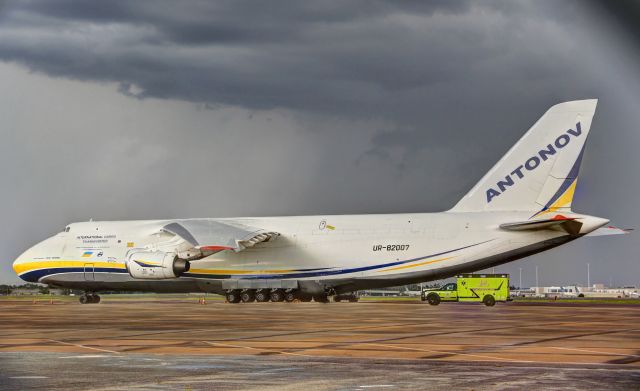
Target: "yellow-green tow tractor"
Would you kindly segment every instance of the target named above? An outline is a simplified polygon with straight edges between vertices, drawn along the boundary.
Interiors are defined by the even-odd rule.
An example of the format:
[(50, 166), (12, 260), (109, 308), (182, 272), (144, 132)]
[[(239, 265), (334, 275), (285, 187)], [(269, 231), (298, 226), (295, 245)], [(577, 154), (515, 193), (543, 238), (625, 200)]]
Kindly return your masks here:
[(497, 301), (505, 302), (511, 300), (509, 293), (509, 274), (463, 274), (458, 276), (456, 283), (448, 283), (440, 288), (432, 289), (424, 289), (421, 294), (422, 301), (426, 301), (431, 305), (438, 305), (441, 301), (462, 302), (481, 302), (488, 306), (494, 306)]

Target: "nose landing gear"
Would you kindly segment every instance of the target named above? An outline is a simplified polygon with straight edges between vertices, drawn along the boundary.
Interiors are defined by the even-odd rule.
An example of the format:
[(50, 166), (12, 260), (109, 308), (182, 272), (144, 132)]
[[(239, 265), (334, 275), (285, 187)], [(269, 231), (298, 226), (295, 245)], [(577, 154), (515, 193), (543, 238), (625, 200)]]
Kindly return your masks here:
[(82, 294), (79, 298), (79, 302), (82, 304), (95, 304), (99, 303), (101, 298), (98, 294), (88, 292), (84, 294)]

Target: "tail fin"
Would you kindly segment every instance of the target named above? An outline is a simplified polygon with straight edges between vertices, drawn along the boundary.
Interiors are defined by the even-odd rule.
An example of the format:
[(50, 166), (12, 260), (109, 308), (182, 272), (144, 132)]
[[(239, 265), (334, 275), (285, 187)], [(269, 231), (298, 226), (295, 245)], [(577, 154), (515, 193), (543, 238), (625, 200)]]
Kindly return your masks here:
[(533, 216), (558, 211), (566, 211), (570, 210), (584, 147), (590, 128), (597, 103), (596, 99), (560, 103), (551, 107), (472, 189), (457, 203), (451, 212), (504, 211), (531, 211)]

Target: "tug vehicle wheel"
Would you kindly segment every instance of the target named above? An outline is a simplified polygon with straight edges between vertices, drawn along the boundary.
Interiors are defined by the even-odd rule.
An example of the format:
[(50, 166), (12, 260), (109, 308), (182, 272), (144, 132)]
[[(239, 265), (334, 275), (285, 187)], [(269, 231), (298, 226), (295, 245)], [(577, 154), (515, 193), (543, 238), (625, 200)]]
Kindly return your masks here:
[(441, 301), (441, 300), (439, 295), (435, 293), (432, 293), (427, 296), (427, 301), (430, 305), (437, 306)]
[(482, 302), (486, 305), (484, 306), (494, 306), (495, 304), (495, 300), (494, 296), (490, 295), (485, 295), (483, 298)]

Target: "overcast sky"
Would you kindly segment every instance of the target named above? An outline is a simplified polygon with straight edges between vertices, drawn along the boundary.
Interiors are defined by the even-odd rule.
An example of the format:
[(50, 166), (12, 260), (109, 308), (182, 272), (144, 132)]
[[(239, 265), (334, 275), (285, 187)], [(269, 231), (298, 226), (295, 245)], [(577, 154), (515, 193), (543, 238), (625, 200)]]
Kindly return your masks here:
[[(450, 208), (551, 105), (569, 99), (600, 98), (573, 204), (576, 211), (609, 218), (620, 227), (639, 227), (640, 157), (640, 46), (639, 7), (635, 2), (511, 1), (482, 2), (448, 1), (201, 2), (149, 1), (82, 2), (67, 0), (0, 1), (0, 177), (1, 257), (0, 282), (18, 282), (10, 266), (13, 259), (32, 244), (59, 231), (72, 221), (206, 217), (413, 212), (435, 212)], [(539, 266), (540, 284), (586, 283), (586, 263), (591, 265), (591, 282), (640, 285), (639, 233), (622, 237), (586, 238), (530, 258), (497, 268), (516, 277), (522, 267), (524, 285), (534, 284), (535, 266)]]

